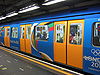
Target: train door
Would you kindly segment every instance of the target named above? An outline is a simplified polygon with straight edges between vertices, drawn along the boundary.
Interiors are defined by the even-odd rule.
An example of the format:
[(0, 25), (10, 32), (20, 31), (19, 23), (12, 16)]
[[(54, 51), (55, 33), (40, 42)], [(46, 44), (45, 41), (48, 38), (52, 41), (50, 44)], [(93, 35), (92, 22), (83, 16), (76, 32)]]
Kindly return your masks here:
[(30, 35), (31, 31), (31, 25), (29, 24), (25, 25), (21, 25), (20, 28), (21, 32), (20, 39), (20, 50), (27, 53), (32, 53), (31, 50)]
[(80, 68), (82, 69), (83, 67), (83, 35), (84, 31), (83, 33), (84, 29), (84, 20), (72, 20), (68, 21), (68, 32), (67, 41), (68, 39), (67, 44), (67, 64), (75, 67)]
[(25, 42), (26, 46), (26, 52), (28, 53), (32, 53), (31, 48), (31, 44), (30, 40), (31, 36), (31, 25), (26, 25), (26, 40), (25, 38), (26, 44)]
[(59, 22), (54, 22), (54, 31), (55, 29), (54, 36), (55, 34), (54, 38), (55, 36), (54, 47), (54, 60), (58, 62), (66, 64), (66, 55), (67, 57), (66, 52), (66, 44), (67, 46), (66, 41), (66, 37), (67, 29), (66, 31), (67, 27), (67, 21), (57, 21)]
[(5, 28), (5, 29), (4, 42), (5, 46), (10, 47), (10, 27), (8, 26), (3, 28)]

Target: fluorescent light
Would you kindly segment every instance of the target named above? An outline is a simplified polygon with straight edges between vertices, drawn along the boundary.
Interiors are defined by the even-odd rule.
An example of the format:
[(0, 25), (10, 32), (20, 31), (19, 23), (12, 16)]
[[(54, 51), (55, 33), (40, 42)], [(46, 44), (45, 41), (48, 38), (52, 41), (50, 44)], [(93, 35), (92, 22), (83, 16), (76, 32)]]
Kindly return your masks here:
[(19, 14), (17, 13), (13, 13), (6, 16), (7, 17), (11, 17)]
[(48, 2), (50, 0), (45, 0), (45, 2)]
[(0, 17), (0, 20), (7, 18), (5, 17)]
[(6, 19), (7, 17), (11, 17), (19, 14), (14, 12), (16, 11), (14, 11), (13, 12), (6, 14), (8, 15), (4, 17), (2, 16), (1, 15), (0, 20)]
[(49, 5), (54, 4), (60, 2), (65, 1), (67, 0), (55, 0), (42, 4), (45, 5)]
[(34, 10), (40, 8), (37, 6), (33, 6), (35, 7), (31, 7), (20, 11), (17, 13), (22, 13)]

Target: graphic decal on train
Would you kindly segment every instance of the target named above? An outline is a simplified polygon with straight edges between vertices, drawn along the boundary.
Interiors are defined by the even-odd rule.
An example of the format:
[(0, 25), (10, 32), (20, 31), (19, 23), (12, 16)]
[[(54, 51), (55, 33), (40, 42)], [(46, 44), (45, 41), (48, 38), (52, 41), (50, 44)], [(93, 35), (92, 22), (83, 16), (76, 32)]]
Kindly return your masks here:
[[(83, 58), (86, 63), (88, 63), (88, 66), (85, 66), (90, 70), (91, 70), (95, 72), (95, 74), (99, 74), (100, 70), (100, 49), (91, 49), (89, 53), (90, 54), (83, 57)], [(86, 64), (85, 63), (85, 65), (86, 65)]]
[[(40, 23), (35, 23), (32, 25), (31, 34), (31, 44), (34, 49), (40, 54), (42, 58), (52, 61), (54, 61), (49, 57), (51, 56), (49, 56), (45, 53), (41, 51), (38, 50), (38, 44), (39, 40), (42, 41), (43, 40), (44, 41), (48, 41), (49, 36), (49, 32), (54, 30), (54, 25), (52, 23), (46, 22), (41, 23), (39, 24)], [(48, 49), (47, 48), (47, 50), (48, 50)]]
[[(3, 36), (4, 28), (5, 27), (0, 27), (0, 37)], [(0, 45), (3, 45), (4, 47), (4, 44), (0, 38)]]

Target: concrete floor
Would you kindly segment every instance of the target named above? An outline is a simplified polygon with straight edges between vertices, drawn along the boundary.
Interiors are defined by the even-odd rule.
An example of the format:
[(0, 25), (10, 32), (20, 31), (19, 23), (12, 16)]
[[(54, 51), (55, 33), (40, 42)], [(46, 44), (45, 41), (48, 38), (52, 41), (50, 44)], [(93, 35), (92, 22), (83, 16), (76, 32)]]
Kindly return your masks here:
[(14, 55), (9, 53), (2, 50), (0, 50), (0, 75), (58, 75), (56, 74), (55, 74), (42, 68), (35, 65), (26, 61), (25, 59), (21, 58), (21, 59), (18, 57)]

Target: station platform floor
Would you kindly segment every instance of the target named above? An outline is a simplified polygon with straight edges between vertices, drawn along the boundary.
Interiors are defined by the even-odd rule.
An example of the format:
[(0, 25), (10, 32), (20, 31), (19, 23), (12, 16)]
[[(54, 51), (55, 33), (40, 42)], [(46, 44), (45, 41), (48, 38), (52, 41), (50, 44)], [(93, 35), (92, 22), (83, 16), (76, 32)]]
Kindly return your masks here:
[(82, 75), (84, 74), (76, 73), (77, 72), (72, 73), (67, 71), (64, 71), (60, 69), (53, 67), (49, 65), (47, 65), (38, 61), (36, 61), (35, 57), (33, 60), (32, 57), (30, 57), (21, 53), (17, 52), (14, 51), (0, 46), (0, 75)]

